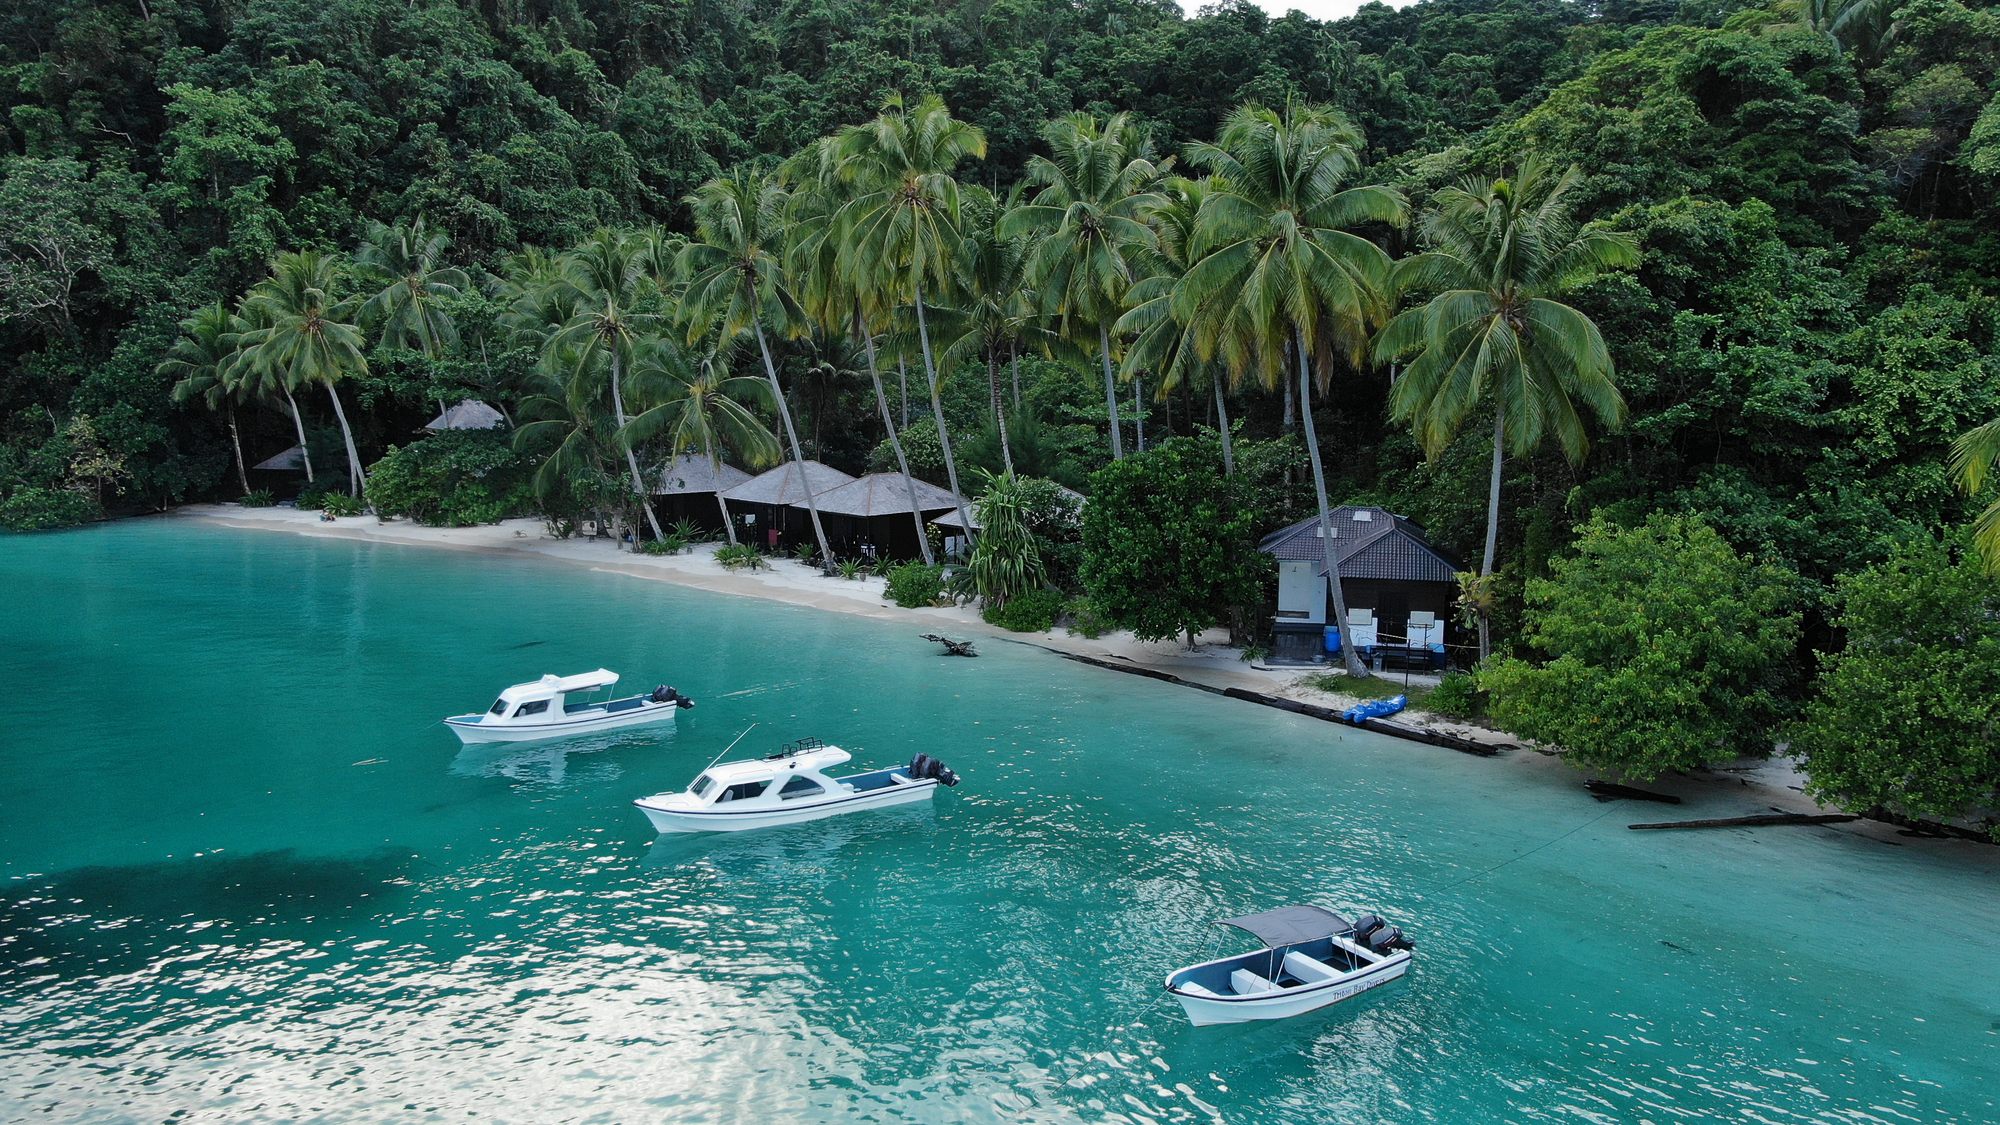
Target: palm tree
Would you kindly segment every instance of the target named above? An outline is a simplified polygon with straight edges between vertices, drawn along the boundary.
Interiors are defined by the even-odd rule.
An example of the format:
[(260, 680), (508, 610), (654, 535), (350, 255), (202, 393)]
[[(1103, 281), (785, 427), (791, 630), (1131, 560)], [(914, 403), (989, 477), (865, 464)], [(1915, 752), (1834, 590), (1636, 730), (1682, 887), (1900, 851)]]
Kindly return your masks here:
[(231, 319), (233, 335), (228, 345), (233, 349), (221, 375), (239, 388), (241, 397), (248, 401), (273, 401), (283, 398), (287, 412), (294, 422), (301, 458), (308, 484), (316, 480), (301, 412), (284, 373), (258, 365), (255, 344), (261, 332), (271, 326), (272, 315), (247, 295), (239, 302), (237, 312)]
[(1185, 381), (1207, 381), (1213, 389), (1226, 475), (1234, 472), (1233, 442), (1224, 394), (1224, 381), (1211, 360), (1201, 357), (1191, 323), (1172, 316), (1175, 290), (1193, 262), (1199, 212), (1212, 190), (1210, 181), (1172, 177), (1163, 186), (1164, 203), (1154, 208), (1147, 218), (1155, 233), (1157, 253), (1148, 264), (1148, 273), (1133, 285), (1127, 296), (1133, 307), (1115, 324), (1114, 332), (1136, 336), (1126, 354), (1122, 371), (1127, 378), (1135, 378), (1140, 370), (1151, 370), (1160, 374), (1159, 396), (1164, 397)]
[(1152, 235), (1143, 217), (1166, 200), (1152, 189), (1167, 169), (1152, 159), (1148, 139), (1127, 114), (1116, 114), (1101, 126), (1093, 116), (1077, 113), (1051, 122), (1043, 132), (1053, 156), (1031, 158), (1026, 171), (1028, 183), (1041, 186), (1030, 202), (1010, 213), (1001, 230), (1009, 237), (1030, 236), (1036, 239), (1027, 274), (1042, 295), (1044, 307), (1072, 339), (1095, 330), (1100, 348), (1113, 459), (1122, 459), (1123, 446), (1117, 406), (1110, 329), (1123, 313), (1126, 293), (1136, 276), (1132, 255), (1150, 248)]
[(202, 309), (181, 322), (182, 333), (168, 353), (168, 358), (156, 366), (156, 374), (180, 377), (172, 390), (173, 401), (180, 403), (199, 396), (210, 410), (225, 410), (232, 443), (234, 462), (242, 491), (247, 495), (250, 491), (234, 407), (242, 392), (242, 385), (231, 373), (231, 360), (235, 354), (238, 325), (224, 304), (219, 303)]
[[(603, 229), (561, 258), (562, 279), (577, 293), (577, 310), (548, 341), (546, 348), (572, 352), (578, 364), (594, 364), (600, 355), (609, 361), (609, 393), (621, 435), (628, 420), (622, 389), (638, 341), (665, 323), (662, 314), (646, 311), (647, 296), (636, 255), (642, 246), (631, 237)], [(639, 470), (636, 452), (628, 443), (623, 449), (635, 501), (641, 508), (656, 540), (664, 537)], [(634, 551), (640, 549), (635, 532)]]
[[(1961, 488), (1968, 494), (1975, 494), (1983, 488), (1996, 463), (2000, 463), (2000, 419), (1995, 419), (1962, 435), (1954, 442), (1951, 452), (1951, 466)], [(1988, 575), (2000, 577), (2000, 500), (1981, 512), (1974, 525), (1974, 543), (1983, 558)]]
[(676, 272), (686, 280), (682, 303), (690, 345), (712, 328), (721, 347), (747, 331), (754, 334), (804, 493), (823, 566), (830, 566), (833, 558), (823, 527), (792, 415), (777, 376), (765, 330), (766, 319), (781, 327), (801, 323), (805, 315), (788, 288), (781, 253), (786, 194), (780, 184), (745, 167), (705, 183), (686, 200), (695, 213), (697, 234), (680, 252)]
[(454, 322), (441, 303), (459, 297), (472, 283), (463, 270), (440, 264), (451, 242), (448, 232), (428, 230), (421, 216), (410, 227), (390, 226), (372, 221), (354, 256), (358, 277), (376, 290), (361, 307), (362, 321), (379, 326), (382, 345), (409, 348), (438, 359), (458, 339)]
[(1015, 469), (997, 370), (1003, 358), (1015, 360), (1016, 405), (1018, 410), (1018, 352), (1022, 342), (1048, 352), (1061, 347), (1060, 337), (1044, 328), (1027, 279), (1028, 249), (1023, 239), (1003, 235), (1001, 228), (1009, 213), (1006, 205), (981, 187), (964, 188), (962, 236), (955, 265), (954, 304), (939, 311), (939, 350), (944, 368), (950, 370), (975, 361), (984, 363), (988, 377), (989, 402), (1006, 472)]
[[(843, 268), (838, 220), (841, 208), (852, 194), (852, 184), (840, 177), (838, 148), (834, 138), (823, 138), (789, 161), (784, 172), (796, 187), (791, 196), (787, 227), (791, 275), (800, 281), (801, 305), (821, 330), (832, 336), (845, 331), (862, 341), (876, 401), (906, 489), (917, 541), (926, 566), (935, 565), (907, 458), (882, 385), (872, 320), (889, 318), (893, 305), (893, 287), (884, 285), (880, 273), (856, 277)], [(904, 423), (907, 427), (907, 397), (905, 393)]]
[[(664, 340), (651, 342), (636, 355), (632, 379), (651, 406), (645, 406), (625, 424), (619, 440), (628, 447), (665, 435), (669, 459), (694, 450), (720, 468), (724, 449), (734, 450), (749, 468), (760, 469), (778, 460), (781, 450), (777, 439), (751, 408), (768, 402), (768, 388), (758, 378), (732, 375), (726, 357), (710, 349), (690, 371), (677, 350)], [(729, 543), (737, 542), (727, 505), (719, 488), (715, 494)]]
[(434, 360), (440, 358), (459, 339), (453, 320), (441, 302), (458, 298), (472, 283), (463, 270), (440, 264), (451, 240), (448, 232), (429, 230), (420, 215), (409, 228), (370, 222), (365, 236), (354, 253), (357, 278), (376, 291), (361, 305), (361, 323), (378, 327), (382, 346), (411, 348)]
[(252, 350), (256, 367), (282, 374), (287, 389), (316, 383), (326, 387), (342, 432), (350, 469), (349, 494), (359, 496), (367, 483), (358, 452), (336, 385), (350, 375), (365, 375), (369, 369), (362, 351), (365, 340), (353, 321), (355, 299), (334, 299), (333, 294), (344, 279), (338, 258), (316, 250), (280, 254), (273, 262), (273, 275), (253, 288), (245, 303), (268, 319), (268, 325), (245, 334), (244, 343)]
[(961, 524), (970, 530), (939, 392), (940, 382), (928, 329), (924, 290), (947, 288), (960, 234), (960, 187), (952, 173), (966, 158), (984, 158), (986, 144), (981, 130), (953, 118), (940, 98), (928, 96), (907, 112), (900, 96), (890, 98), (875, 120), (841, 131), (829, 153), (838, 174), (854, 190), (835, 216), (840, 266), (857, 290), (883, 294), (897, 304), (907, 294), (913, 306), (932, 407), (951, 491), (959, 498)]
[(624, 487), (608, 488), (614, 475), (606, 473), (604, 463), (616, 437), (613, 420), (604, 413), (605, 351), (600, 349), (595, 360), (584, 359), (574, 348), (557, 348), (547, 351), (527, 380), (528, 393), (518, 405), (523, 421), (515, 430), (512, 444), (517, 451), (542, 451), (531, 486), (546, 511), (556, 511), (559, 505), (597, 506), (608, 494), (625, 491)]
[[(1203, 356), (1225, 352), (1235, 373), (1255, 368), (1268, 384), (1278, 375), (1287, 343), (1298, 361), (1302, 415), (1318, 505), (1321, 544), (1339, 628), (1348, 635), (1347, 610), (1332, 547), (1334, 536), (1311, 403), (1314, 360), (1319, 361), (1319, 385), (1324, 393), (1336, 348), (1358, 364), (1369, 332), (1386, 315), (1390, 262), (1379, 246), (1343, 228), (1370, 222), (1401, 223), (1406, 209), (1400, 192), (1377, 186), (1343, 187), (1359, 170), (1360, 132), (1334, 111), (1314, 105), (1289, 106), (1283, 113), (1248, 104), (1231, 113), (1215, 144), (1190, 145), (1188, 159), (1213, 171), (1216, 182), (1198, 217), (1196, 259), (1177, 286), (1170, 308), (1174, 316), (1193, 327)], [(1348, 675), (1367, 677), (1352, 643), (1342, 645)]]
[[(1496, 553), (1503, 454), (1527, 455), (1553, 430), (1571, 463), (1580, 463), (1588, 449), (1583, 410), (1611, 428), (1622, 424), (1627, 407), (1612, 380), (1613, 364), (1596, 324), (1575, 309), (1556, 300), (1616, 267), (1633, 265), (1639, 256), (1633, 239), (1624, 233), (1579, 228), (1571, 215), (1566, 195), (1582, 176), (1575, 166), (1558, 175), (1539, 159), (1529, 159), (1511, 180), (1469, 181), (1440, 193), (1421, 225), (1428, 251), (1403, 260), (1395, 269), (1399, 287), (1438, 291), (1427, 303), (1399, 314), (1383, 330), (1373, 346), (1377, 361), (1411, 360), (1391, 387), (1391, 408), (1397, 420), (1408, 421), (1428, 456), (1435, 458), (1452, 442), (1464, 420), (1483, 398), (1495, 404), (1483, 577), (1492, 575)], [(1479, 613), (1480, 658), (1490, 651), (1487, 613)]]

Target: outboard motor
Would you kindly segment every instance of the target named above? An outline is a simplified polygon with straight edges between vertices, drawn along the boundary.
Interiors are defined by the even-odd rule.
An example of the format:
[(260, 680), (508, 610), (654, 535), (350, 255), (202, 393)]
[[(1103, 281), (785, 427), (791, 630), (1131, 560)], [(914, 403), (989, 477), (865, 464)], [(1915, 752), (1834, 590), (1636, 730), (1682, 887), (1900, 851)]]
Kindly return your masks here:
[(1398, 927), (1391, 925), (1377, 927), (1366, 939), (1366, 946), (1379, 953), (1411, 948), (1411, 944), (1406, 939)]
[(693, 700), (679, 693), (674, 687), (662, 684), (655, 687), (650, 697), (651, 701), (657, 704), (674, 702), (679, 708), (688, 709), (694, 706)]
[(1381, 928), (1384, 923), (1378, 916), (1371, 913), (1360, 916), (1354, 924), (1352, 934), (1354, 939), (1357, 943), (1366, 944), (1370, 934)]
[(913, 779), (933, 779), (947, 787), (955, 786), (959, 780), (958, 775), (941, 761), (921, 752), (913, 757), (906, 770), (907, 775)]

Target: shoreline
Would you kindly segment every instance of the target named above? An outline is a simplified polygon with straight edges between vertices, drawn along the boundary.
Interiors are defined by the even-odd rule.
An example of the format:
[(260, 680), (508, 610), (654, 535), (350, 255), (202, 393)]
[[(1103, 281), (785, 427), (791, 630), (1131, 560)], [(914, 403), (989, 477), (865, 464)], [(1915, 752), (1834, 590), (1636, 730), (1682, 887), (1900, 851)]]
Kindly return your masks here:
[[(988, 624), (966, 606), (907, 609), (885, 601), (883, 578), (826, 579), (810, 568), (779, 560), (770, 571), (730, 571), (713, 560), (714, 544), (697, 545), (692, 553), (673, 556), (635, 555), (614, 541), (548, 538), (539, 519), (518, 519), (467, 528), (434, 528), (362, 515), (322, 521), (317, 513), (288, 508), (245, 508), (232, 504), (203, 504), (172, 509), (163, 518), (205, 521), (237, 529), (484, 553), (528, 555), (654, 581), (907, 624), (922, 632), (961, 634), (977, 640), (1019, 643), (1116, 671), (1137, 673), (1221, 696), (1233, 689), (1336, 711), (1359, 701), (1304, 686), (1305, 669), (1277, 669), (1243, 663), (1222, 630), (1209, 630), (1192, 653), (1177, 641), (1143, 642), (1120, 630), (1093, 640), (1057, 628), (1041, 634), (1014, 633)], [(1778, 812), (1815, 814), (1841, 811), (1815, 803), (1803, 793), (1803, 779), (1790, 759), (1745, 760), (1681, 776), (1662, 777), (1639, 787), (1688, 800), (1725, 797), (1741, 807), (1725, 816)], [(1562, 762), (1560, 754), (1502, 732), (1413, 710), (1402, 713), (1413, 725), (1493, 748), (1489, 760), (1539, 772), (1543, 780), (1585, 797), (1585, 772)], [(1812, 830), (1845, 832), (1897, 846), (1948, 847), (1974, 842), (1908, 834), (1896, 824), (1866, 818)], [(1632, 822), (1684, 818), (1647, 804), (1631, 803)], [(1978, 849), (1995, 869), (2000, 871), (2000, 849)], [(1413, 748), (1413, 752), (1468, 754), (1443, 747)]]

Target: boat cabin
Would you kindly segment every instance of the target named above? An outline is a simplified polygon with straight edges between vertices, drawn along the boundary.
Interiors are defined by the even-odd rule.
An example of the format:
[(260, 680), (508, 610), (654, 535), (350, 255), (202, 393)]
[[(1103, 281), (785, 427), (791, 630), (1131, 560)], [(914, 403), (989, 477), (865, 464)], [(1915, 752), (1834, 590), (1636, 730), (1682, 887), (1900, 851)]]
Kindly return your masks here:
[(819, 798), (834, 794), (865, 791), (894, 785), (891, 769), (836, 780), (826, 776), (824, 770), (849, 762), (851, 755), (841, 748), (825, 745), (817, 739), (804, 739), (763, 758), (711, 765), (686, 790), (691, 806), (704, 808), (730, 804), (732, 811), (748, 811), (736, 802), (755, 802), (760, 806), (782, 808), (789, 802)]
[[(566, 677), (547, 674), (537, 681), (512, 686), (504, 690), (481, 721), (487, 725), (512, 722), (547, 723), (553, 717), (606, 705), (588, 700), (569, 702), (570, 695), (588, 696), (617, 684), (619, 675), (604, 669)], [(642, 706), (642, 696), (609, 704), (613, 708)]]
[[(1430, 542), (1422, 526), (1379, 507), (1347, 504), (1331, 510), (1332, 550), (1323, 551), (1317, 514), (1264, 537), (1258, 548), (1276, 557), (1279, 579), (1273, 662), (1320, 663), (1347, 637), (1367, 656), (1381, 651), (1422, 664), (1442, 665), (1446, 628), (1458, 595), (1458, 562)], [(1326, 560), (1330, 555), (1337, 567), (1350, 618), (1343, 630), (1334, 619)]]

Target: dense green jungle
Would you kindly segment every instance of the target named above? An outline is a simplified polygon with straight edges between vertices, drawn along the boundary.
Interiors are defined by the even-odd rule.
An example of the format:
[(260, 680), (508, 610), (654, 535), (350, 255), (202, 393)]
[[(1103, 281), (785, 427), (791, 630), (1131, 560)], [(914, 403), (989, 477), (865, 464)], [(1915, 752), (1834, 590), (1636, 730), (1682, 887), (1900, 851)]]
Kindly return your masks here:
[[(0, 527), (47, 530), (199, 500), (296, 494), (300, 481), (244, 468), (301, 441), (319, 473), (303, 500), (459, 522), (618, 507), (640, 466), (689, 449), (765, 466), (792, 448), (850, 473), (897, 470), (1012, 502), (1007, 467), (1107, 498), (1064, 531), (1035, 530), (1035, 493), (972, 566), (977, 593), (1163, 637), (1231, 618), (1252, 634), (1273, 583), (1255, 537), (1335, 503), (1376, 503), (1409, 516), (1464, 563), (1465, 640), (1493, 653), (1439, 698), (1638, 777), (1788, 745), (1809, 761), (1816, 794), (1849, 807), (1980, 820), (2000, 798), (2000, 530), (1988, 474), (2000, 444), (2000, 7), (1956, 0), (1427, 1), (1326, 23), (1231, 2), (1187, 12), (1163, 0), (54, 0), (8, 0), (0, 22)], [(419, 436), (440, 408), (470, 397), (497, 405), (516, 437)], [(1322, 254), (1288, 275), (1225, 274), (1230, 250), (1277, 253)], [(1500, 302), (1474, 335), (1453, 294)], [(1148, 583), (1184, 592), (1164, 609), (1128, 595)]]

